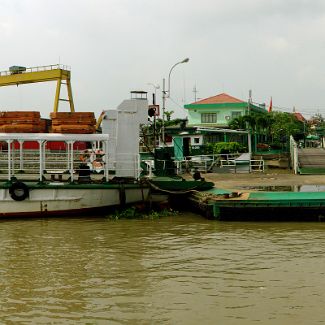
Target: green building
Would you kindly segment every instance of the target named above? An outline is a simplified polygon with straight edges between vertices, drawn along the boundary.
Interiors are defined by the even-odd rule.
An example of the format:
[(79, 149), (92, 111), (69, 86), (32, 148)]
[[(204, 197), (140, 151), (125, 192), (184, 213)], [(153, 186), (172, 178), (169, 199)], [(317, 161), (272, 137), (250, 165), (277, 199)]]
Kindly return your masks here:
[(247, 102), (233, 97), (225, 93), (221, 93), (221, 94), (198, 101), (184, 106), (184, 108), (188, 110), (188, 125), (191, 126), (210, 127), (219, 128), (228, 128), (228, 124), (231, 119), (249, 114), (251, 112), (259, 112), (263, 113), (266, 112), (265, 105), (260, 105), (258, 106), (248, 101)]
[(229, 128), (229, 122), (236, 117), (247, 115), (253, 113), (266, 113), (265, 104), (261, 105), (254, 104), (250, 101), (243, 101), (222, 92), (221, 94), (194, 102), (183, 107), (188, 111), (186, 123), (181, 127), (178, 125), (166, 127), (166, 141), (165, 146), (169, 147), (173, 152), (173, 156), (180, 160), (187, 156), (199, 155), (205, 153), (205, 146), (210, 143), (225, 142), (237, 142), (242, 144), (247, 147), (250, 153), (256, 146), (257, 140), (251, 136), (249, 131), (245, 129), (239, 130), (234, 130)]

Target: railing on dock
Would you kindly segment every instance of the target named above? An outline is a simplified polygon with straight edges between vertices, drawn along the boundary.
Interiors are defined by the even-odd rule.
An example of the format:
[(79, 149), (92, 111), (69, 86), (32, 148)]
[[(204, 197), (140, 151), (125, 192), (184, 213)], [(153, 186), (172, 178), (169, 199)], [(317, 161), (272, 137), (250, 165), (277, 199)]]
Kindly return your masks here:
[(256, 159), (252, 160), (251, 158), (250, 162), (250, 172), (264, 172), (265, 166), (264, 161), (261, 156), (261, 158), (260, 159)]
[(298, 153), (298, 147), (296, 142), (292, 136), (290, 136), (290, 158), (291, 166), (294, 172), (295, 175), (296, 173), (297, 175), (299, 166)]
[(175, 160), (176, 168), (178, 174), (189, 172), (197, 168), (197, 170), (204, 173), (211, 172), (214, 167), (219, 167), (220, 163), (223, 158), (227, 160), (233, 159), (239, 156), (239, 154), (213, 154), (209, 155), (205, 155), (187, 156), (182, 160)]
[[(185, 172), (190, 172), (196, 169), (203, 173), (213, 172), (222, 168), (226, 168), (232, 172), (236, 173), (241, 171), (248, 172), (264, 172), (265, 168), (264, 160), (262, 158), (258, 159), (250, 159), (250, 155), (237, 153), (231, 154), (219, 154), (207, 155), (189, 156), (182, 160), (175, 161), (178, 175)], [(241, 156), (243, 157), (241, 160)]]
[[(221, 168), (226, 166), (229, 167), (234, 166), (234, 162), (240, 155), (240, 153), (233, 153), (231, 154), (215, 154), (207, 155), (187, 156), (182, 160), (175, 160), (176, 167), (177, 169), (177, 173), (180, 174), (186, 172), (191, 172), (194, 168), (201, 172), (205, 173), (212, 172), (217, 168)], [(252, 165), (252, 169), (255, 169), (257, 162)], [(259, 164), (262, 166), (264, 171), (264, 162), (263, 165)]]
[[(239, 161), (235, 159), (229, 160), (221, 160), (221, 164), (220, 167), (222, 168), (226, 167), (231, 169), (229, 170), (235, 173), (245, 171), (250, 173), (253, 172), (264, 172), (265, 168), (264, 160), (262, 158), (260, 159), (253, 159), (247, 160), (246, 164), (243, 164), (243, 161)], [(245, 170), (244, 166), (245, 167), (247, 168)]]

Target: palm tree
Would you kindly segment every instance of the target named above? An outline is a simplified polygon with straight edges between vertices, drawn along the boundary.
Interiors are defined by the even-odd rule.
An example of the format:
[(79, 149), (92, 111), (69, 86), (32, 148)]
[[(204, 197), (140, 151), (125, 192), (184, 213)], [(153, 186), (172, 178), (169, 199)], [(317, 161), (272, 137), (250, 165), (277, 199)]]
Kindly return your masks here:
[(166, 120), (169, 121), (171, 120), (171, 115), (175, 112), (173, 111), (165, 111), (164, 114), (166, 116)]
[(238, 117), (237, 117), (231, 120), (228, 124), (231, 129), (246, 129), (246, 123), (243, 117), (244, 116), (240, 116)]

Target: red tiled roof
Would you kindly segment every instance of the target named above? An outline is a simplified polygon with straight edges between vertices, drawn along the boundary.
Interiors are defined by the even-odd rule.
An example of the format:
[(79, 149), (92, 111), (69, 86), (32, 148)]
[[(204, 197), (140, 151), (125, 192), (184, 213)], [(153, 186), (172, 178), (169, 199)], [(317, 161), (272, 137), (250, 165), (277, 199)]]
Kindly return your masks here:
[(229, 95), (225, 93), (221, 93), (221, 94), (204, 99), (198, 101), (191, 104), (213, 104), (230, 103), (242, 103), (245, 101), (240, 100)]
[(301, 122), (305, 122), (306, 120), (301, 113), (300, 113), (294, 112), (296, 113), (293, 113), (296, 119)]

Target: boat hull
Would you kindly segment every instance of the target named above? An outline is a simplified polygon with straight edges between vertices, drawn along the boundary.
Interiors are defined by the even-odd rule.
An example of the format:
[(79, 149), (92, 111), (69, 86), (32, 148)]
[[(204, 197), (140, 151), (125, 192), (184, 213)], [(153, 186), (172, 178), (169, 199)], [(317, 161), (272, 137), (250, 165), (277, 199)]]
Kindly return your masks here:
[(265, 206), (245, 207), (232, 207), (221, 205), (214, 207), (214, 215), (215, 219), (222, 221), (251, 221), (256, 222), (261, 221), (284, 222), (312, 222), (325, 221), (325, 207), (269, 207)]
[(125, 185), (121, 186), (111, 186), (105, 185), (101, 186), (88, 184), (90, 185), (84, 186), (73, 185), (69, 186), (52, 186), (48, 185), (44, 186), (38, 185), (32, 186), (28, 186), (28, 197), (20, 201), (14, 200), (9, 188), (0, 188), (0, 217), (4, 218), (13, 217), (20, 217), (57, 216), (79, 214), (95, 214), (108, 212), (110, 208), (140, 202), (147, 200), (149, 192), (149, 188), (140, 186), (129, 186)]
[(189, 197), (189, 204), (194, 208), (203, 213), (209, 218), (224, 221), (273, 221), (277, 222), (300, 221), (325, 221), (325, 192), (248, 192), (240, 193), (214, 189), (205, 193), (195, 193)]
[(214, 216), (220, 220), (239, 221), (324, 221), (325, 213), (325, 192), (253, 192), (251, 193), (244, 193), (237, 197), (222, 199), (218, 199), (213, 202), (214, 208)]

